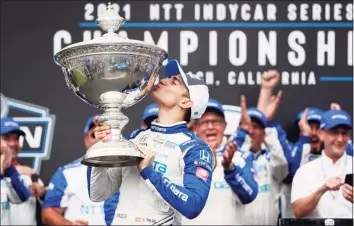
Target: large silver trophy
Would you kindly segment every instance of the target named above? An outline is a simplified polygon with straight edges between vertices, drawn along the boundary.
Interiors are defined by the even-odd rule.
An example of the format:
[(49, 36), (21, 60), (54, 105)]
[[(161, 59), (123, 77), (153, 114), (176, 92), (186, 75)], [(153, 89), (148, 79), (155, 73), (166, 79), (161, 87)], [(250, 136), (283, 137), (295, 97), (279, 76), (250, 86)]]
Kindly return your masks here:
[(153, 86), (155, 81), (158, 77), (158, 72), (163, 62), (168, 56), (166, 51), (152, 44), (148, 44), (137, 40), (132, 40), (122, 37), (115, 33), (125, 21), (113, 8), (110, 2), (106, 11), (101, 18), (100, 16), (96, 21), (106, 33), (101, 37), (86, 42), (82, 42), (71, 45), (63, 49), (54, 56), (55, 62), (62, 68), (67, 86), (80, 98), (87, 103), (102, 110), (102, 114), (99, 118), (99, 123), (103, 125), (110, 125), (112, 138), (107, 141), (101, 141), (93, 145), (86, 153), (81, 164), (100, 167), (115, 167), (136, 165), (141, 153), (134, 144), (123, 137), (121, 132), (125, 125), (129, 122), (128, 117), (123, 114), (122, 110), (136, 103), (146, 96)]

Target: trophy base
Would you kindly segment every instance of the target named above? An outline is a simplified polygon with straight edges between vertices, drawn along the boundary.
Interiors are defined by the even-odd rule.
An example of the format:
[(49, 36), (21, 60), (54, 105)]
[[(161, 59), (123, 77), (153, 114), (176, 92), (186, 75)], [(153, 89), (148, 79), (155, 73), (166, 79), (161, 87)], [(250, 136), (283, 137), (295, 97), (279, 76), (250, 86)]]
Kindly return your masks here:
[(95, 143), (92, 147), (88, 149), (81, 163), (84, 165), (98, 167), (119, 167), (132, 166), (137, 165), (139, 159), (141, 159), (141, 153), (136, 146), (136, 145), (129, 141), (124, 139), (117, 140), (102, 141)]

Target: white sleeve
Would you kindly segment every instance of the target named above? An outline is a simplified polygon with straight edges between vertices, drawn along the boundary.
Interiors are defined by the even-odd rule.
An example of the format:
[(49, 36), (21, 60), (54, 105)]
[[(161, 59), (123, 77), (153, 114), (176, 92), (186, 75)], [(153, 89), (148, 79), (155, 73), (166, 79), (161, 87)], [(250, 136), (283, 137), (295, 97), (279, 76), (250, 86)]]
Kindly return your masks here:
[(90, 199), (94, 202), (100, 202), (105, 200), (110, 197), (120, 188), (122, 181), (122, 175), (123, 167), (114, 168), (94, 167), (88, 167), (87, 170), (88, 186)]
[(268, 148), (271, 154), (270, 164), (272, 176), (276, 181), (281, 181), (289, 174), (288, 163), (286, 158), (284, 152), (289, 150), (284, 150), (284, 146), (282, 146), (278, 137), (278, 132), (276, 128), (274, 127), (269, 127), (265, 129), (266, 136), (265, 137), (266, 145)]
[(300, 166), (301, 166), (310, 161), (309, 158), (310, 160), (311, 146), (310, 144), (304, 144), (303, 146), (301, 159)]
[[(21, 194), (26, 192), (21, 192), (21, 190), (25, 190), (22, 188), (17, 188), (17, 185), (15, 188), (13, 183), (11, 183), (11, 179), (7, 178), (5, 180), (7, 184), (8, 188), (8, 192), (7, 194), (10, 202), (14, 204), (19, 204), (27, 200), (28, 198)], [(24, 186), (28, 189), (26, 184), (24, 183), (22, 177), (21, 179), (22, 181)], [(29, 196), (29, 193), (28, 194)]]
[(293, 203), (297, 200), (306, 197), (311, 194), (311, 189), (310, 191), (306, 172), (307, 174), (307, 170), (302, 167), (295, 173), (295, 175), (292, 183), (291, 196), (291, 203)]

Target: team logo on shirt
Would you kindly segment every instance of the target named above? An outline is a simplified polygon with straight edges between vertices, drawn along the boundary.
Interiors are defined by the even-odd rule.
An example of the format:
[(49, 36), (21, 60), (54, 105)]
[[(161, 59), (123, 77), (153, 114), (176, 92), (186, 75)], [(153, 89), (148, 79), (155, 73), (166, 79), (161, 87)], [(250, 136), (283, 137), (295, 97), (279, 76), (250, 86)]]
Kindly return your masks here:
[(144, 217), (136, 217), (135, 220), (137, 222), (145, 222), (152, 223), (156, 223), (156, 220)]
[(6, 97), (1, 93), (1, 117), (11, 117), (19, 124), (21, 129), (27, 135), (24, 137), (20, 136), (20, 142), (21, 150), (18, 156), (22, 164), (29, 165), (39, 174), (42, 160), (49, 160), (51, 152), (55, 121), (55, 115), (49, 113), (49, 109), (45, 107), (40, 106), (14, 99)]
[(175, 143), (170, 141), (166, 141), (164, 145), (164, 147), (169, 147), (167, 148), (173, 149), (177, 147), (179, 145)]
[(229, 184), (225, 181), (215, 181), (214, 183), (213, 181), (214, 188), (217, 189), (226, 189), (230, 188)]
[(146, 143), (147, 139), (149, 136), (148, 134), (143, 134), (143, 135), (139, 137), (139, 140), (138, 138), (139, 143)]
[(208, 178), (209, 174), (209, 173), (206, 169), (199, 167), (197, 167), (196, 173), (196, 177), (201, 179), (205, 181), (206, 182)]
[(127, 214), (117, 214), (118, 219), (119, 218), (126, 219), (127, 218)]
[(208, 163), (212, 162), (211, 161), (211, 157), (209, 153), (205, 150), (201, 150), (200, 153), (200, 159)]
[(166, 142), (166, 138), (164, 136), (156, 135), (153, 140), (152, 147), (156, 148), (160, 147)]
[(167, 169), (167, 165), (163, 163), (156, 161), (154, 161), (153, 164), (153, 168), (154, 170), (163, 174), (166, 173)]

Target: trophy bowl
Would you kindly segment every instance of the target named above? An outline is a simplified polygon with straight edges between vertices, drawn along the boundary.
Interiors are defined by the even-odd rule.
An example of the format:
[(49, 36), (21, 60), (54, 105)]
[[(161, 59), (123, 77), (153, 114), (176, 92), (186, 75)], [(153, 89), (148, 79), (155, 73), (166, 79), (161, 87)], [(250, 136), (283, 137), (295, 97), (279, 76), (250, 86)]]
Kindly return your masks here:
[(124, 127), (129, 121), (128, 117), (121, 112), (125, 109), (135, 104), (143, 98), (152, 88), (156, 79), (158, 78), (158, 72), (164, 60), (168, 58), (168, 53), (156, 45), (145, 43), (141, 41), (128, 39), (115, 33), (125, 21), (113, 8), (109, 2), (106, 12), (99, 18), (96, 21), (107, 33), (100, 37), (86, 42), (77, 43), (66, 47), (54, 55), (54, 61), (62, 68), (67, 86), (82, 100), (90, 105), (100, 109), (102, 112), (98, 120), (101, 125), (110, 125), (111, 129), (111, 139), (98, 142), (88, 149), (82, 161), (84, 165), (100, 167), (116, 167), (136, 165), (141, 154), (136, 145), (126, 139), (122, 135), (122, 131)]

